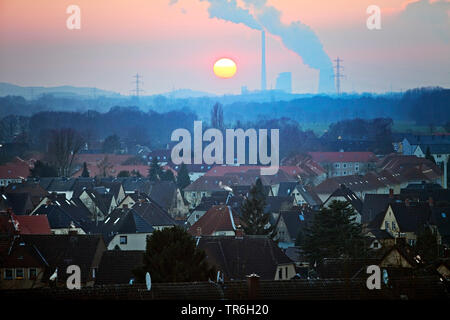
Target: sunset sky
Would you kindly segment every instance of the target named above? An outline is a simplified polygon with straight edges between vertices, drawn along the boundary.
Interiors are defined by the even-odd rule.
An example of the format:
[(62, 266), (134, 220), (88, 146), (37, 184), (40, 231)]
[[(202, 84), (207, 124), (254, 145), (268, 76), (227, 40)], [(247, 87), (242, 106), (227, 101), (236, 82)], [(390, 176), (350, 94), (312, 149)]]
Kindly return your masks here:
[[(0, 81), (25, 86), (56, 86), (61, 85), (92, 86), (129, 95), (133, 89), (132, 76), (137, 72), (143, 76), (145, 94), (155, 94), (183, 88), (220, 94), (240, 92), (242, 85), (253, 91), (260, 87), (261, 32), (246, 25), (212, 17), (208, 11), (212, 2), (220, 3), (226, 0), (20, 0), (0, 0)], [(450, 1), (361, 0), (232, 0), (238, 7), (255, 15), (260, 5), (280, 13), (281, 24), (287, 26), (298, 21), (309, 27), (319, 40), (325, 53), (332, 61), (338, 56), (343, 59), (345, 78), (341, 84), (344, 91), (371, 91), (375, 92), (398, 91), (421, 86), (437, 86), (450, 87)], [(275, 87), (277, 75), (282, 72), (292, 72), (292, 91), (299, 93), (315, 93), (318, 89), (319, 70), (309, 67), (298, 54), (287, 48), (279, 36), (266, 31), (267, 88)], [(237, 65), (237, 74), (231, 79), (217, 78), (213, 72), (214, 61), (223, 57), (233, 58)], [(68, 30), (66, 8), (73, 3), (81, 8), (81, 30)], [(368, 30), (366, 7), (375, 4), (381, 8), (381, 30)]]

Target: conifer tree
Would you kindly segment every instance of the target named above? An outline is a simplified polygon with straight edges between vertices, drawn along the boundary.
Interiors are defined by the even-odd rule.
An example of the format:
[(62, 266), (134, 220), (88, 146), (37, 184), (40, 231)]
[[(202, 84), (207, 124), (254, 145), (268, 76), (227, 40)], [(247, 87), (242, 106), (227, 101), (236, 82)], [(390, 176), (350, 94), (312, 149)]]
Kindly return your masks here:
[(161, 180), (161, 176), (163, 172), (160, 166), (156, 157), (154, 157), (150, 166), (148, 173), (148, 177), (150, 181), (159, 181)]
[(182, 163), (179, 171), (177, 177), (177, 184), (179, 189), (183, 192), (184, 188), (186, 188), (191, 182), (189, 174), (187, 167), (184, 163)]
[(214, 279), (215, 273), (215, 268), (210, 266), (206, 260), (206, 255), (205, 251), (198, 249), (194, 238), (179, 226), (154, 231), (152, 235), (147, 238), (147, 245), (143, 260), (143, 266), (134, 270), (133, 272), (138, 282), (144, 282), (146, 272), (150, 273), (153, 282), (182, 282), (205, 281), (209, 279)]
[(367, 238), (363, 235), (361, 225), (355, 221), (355, 212), (348, 202), (339, 201), (333, 200), (328, 208), (323, 208), (317, 213), (311, 226), (306, 228), (304, 236), (301, 242), (301, 248), (311, 264), (320, 263), (325, 258), (366, 258), (369, 252)]
[(89, 171), (88, 171), (86, 162), (84, 162), (83, 165), (83, 170), (81, 176), (82, 177), (89, 177)]
[(266, 204), (266, 200), (263, 185), (260, 179), (258, 178), (255, 183), (250, 189), (248, 197), (244, 201), (241, 208), (242, 216), (243, 228), (246, 234), (251, 235), (268, 235), (273, 237), (273, 226), (269, 226), (270, 215), (263, 212)]

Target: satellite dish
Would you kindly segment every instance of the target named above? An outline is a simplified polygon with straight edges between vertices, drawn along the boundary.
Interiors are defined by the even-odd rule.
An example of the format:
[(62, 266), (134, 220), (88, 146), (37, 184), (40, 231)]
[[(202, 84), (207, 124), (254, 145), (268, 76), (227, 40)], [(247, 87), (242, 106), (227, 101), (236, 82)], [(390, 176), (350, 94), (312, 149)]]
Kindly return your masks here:
[(148, 291), (152, 290), (151, 289), (151, 278), (149, 273), (147, 271), (146, 276), (146, 286)]
[(386, 269), (383, 269), (383, 281), (385, 285), (388, 285), (389, 280), (388, 273)]

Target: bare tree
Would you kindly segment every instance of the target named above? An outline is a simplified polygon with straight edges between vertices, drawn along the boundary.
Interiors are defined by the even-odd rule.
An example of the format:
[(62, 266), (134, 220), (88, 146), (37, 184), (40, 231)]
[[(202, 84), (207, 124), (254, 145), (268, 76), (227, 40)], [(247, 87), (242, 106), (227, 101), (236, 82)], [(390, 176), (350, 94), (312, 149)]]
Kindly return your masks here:
[(224, 121), (222, 105), (220, 103), (216, 103), (213, 107), (211, 111), (211, 126), (212, 128), (216, 128), (220, 130), (223, 130), (224, 128)]
[(61, 129), (52, 131), (48, 149), (48, 155), (50, 162), (54, 164), (56, 167), (60, 176), (70, 176), (72, 166), (75, 156), (79, 153), (82, 148), (84, 144), (84, 140), (78, 132), (71, 128), (65, 128)]
[(105, 156), (103, 160), (100, 161), (97, 165), (100, 171), (100, 176), (103, 177), (108, 177), (108, 174), (109, 170), (113, 168), (113, 165), (109, 162), (108, 157), (109, 156)]

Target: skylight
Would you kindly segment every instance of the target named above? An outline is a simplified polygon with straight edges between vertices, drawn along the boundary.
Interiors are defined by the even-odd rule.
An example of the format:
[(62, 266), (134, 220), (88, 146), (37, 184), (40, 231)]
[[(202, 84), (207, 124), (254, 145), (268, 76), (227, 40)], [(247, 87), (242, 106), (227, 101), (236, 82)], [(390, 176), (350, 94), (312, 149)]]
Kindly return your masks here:
[(120, 217), (118, 218), (114, 221), (114, 225), (115, 224), (120, 220)]

